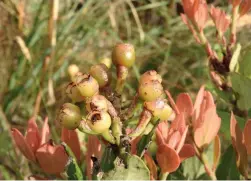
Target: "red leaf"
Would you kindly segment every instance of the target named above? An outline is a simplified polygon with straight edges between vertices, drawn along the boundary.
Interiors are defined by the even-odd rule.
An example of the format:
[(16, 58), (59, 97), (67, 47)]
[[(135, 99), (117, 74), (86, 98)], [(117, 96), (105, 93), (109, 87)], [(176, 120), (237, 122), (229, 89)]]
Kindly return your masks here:
[(49, 174), (57, 174), (63, 172), (67, 163), (68, 159), (68, 156), (63, 146), (62, 145), (54, 146), (50, 143), (46, 143), (43, 145), (37, 150), (36, 155), (38, 162), (43, 171)]
[(76, 130), (70, 130), (63, 128), (62, 131), (61, 136), (61, 140), (65, 142), (71, 149), (75, 156), (78, 161), (80, 161), (81, 157), (81, 152), (80, 143)]
[(147, 151), (144, 155), (144, 158), (150, 171), (151, 176), (152, 180), (156, 180), (157, 178), (157, 167), (154, 161), (151, 157)]
[(180, 151), (179, 154), (180, 160), (181, 162), (186, 159), (194, 156), (195, 155), (195, 151), (193, 146), (190, 144), (184, 144), (184, 145)]
[(13, 138), (16, 144), (16, 145), (25, 157), (30, 160), (35, 162), (36, 160), (35, 156), (29, 144), (28, 145), (24, 137), (17, 129), (14, 128), (11, 130)]
[(182, 112), (184, 115), (185, 120), (187, 120), (189, 116), (191, 116), (193, 112), (193, 105), (192, 101), (190, 97), (187, 93), (183, 93), (179, 94), (176, 100), (176, 105), (180, 112)]
[(230, 131), (232, 140), (233, 149), (234, 148), (236, 152), (236, 161), (237, 167), (238, 167), (240, 172), (243, 176), (247, 176), (247, 169), (248, 163), (247, 152), (244, 141), (244, 136), (240, 128), (237, 123), (237, 122), (233, 113), (231, 115)]
[(251, 120), (248, 120), (245, 126), (244, 131), (244, 136), (246, 148), (249, 155), (251, 155)]
[(216, 136), (220, 128), (221, 122), (221, 118), (219, 117), (218, 116), (216, 112), (216, 108), (217, 107), (213, 106), (205, 112), (204, 118), (200, 118), (204, 120), (201, 120), (201, 122), (203, 122), (202, 126), (198, 128), (195, 128), (194, 133), (194, 140), (196, 144), (199, 148), (201, 148), (205, 146), (208, 146), (211, 142)]
[(25, 139), (27, 143), (31, 148), (33, 153), (35, 153), (35, 151), (39, 148), (41, 140), (40, 134), (36, 123), (34, 118), (31, 118), (28, 122), (27, 130), (26, 134)]
[(159, 146), (158, 145), (158, 150), (156, 154), (156, 156), (157, 160), (163, 174), (164, 173), (169, 172), (169, 173), (173, 172), (177, 170), (180, 164), (180, 159), (178, 155), (175, 150), (168, 146), (169, 145), (164, 144)]

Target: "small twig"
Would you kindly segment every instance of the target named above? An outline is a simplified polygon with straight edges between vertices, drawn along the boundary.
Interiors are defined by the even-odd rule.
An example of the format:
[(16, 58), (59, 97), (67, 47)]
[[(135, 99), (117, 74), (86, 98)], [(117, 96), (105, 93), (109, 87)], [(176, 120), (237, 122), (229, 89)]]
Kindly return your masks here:
[(25, 57), (29, 62), (30, 64), (32, 60), (30, 52), (24, 41), (20, 36), (16, 36), (16, 40), (21, 49), (21, 50)]
[(20, 0), (17, 8), (19, 14), (18, 19), (18, 24), (19, 30), (23, 31), (21, 30), (23, 30), (25, 15), (26, 0)]
[(57, 39), (56, 40), (57, 34), (57, 23), (59, 8), (59, 0), (52, 0), (51, 3), (51, 10), (50, 14), (51, 14), (49, 22), (49, 37), (51, 49), (50, 60), (50, 64), (49, 75), (48, 90), (49, 98), (48, 104), (51, 105), (55, 103), (55, 96), (53, 82), (52, 77), (55, 61), (55, 57), (56, 51), (55, 51)]
[(142, 27), (137, 11), (131, 1), (132, 0), (126, 0), (127, 3), (131, 9), (133, 15), (135, 20), (138, 27), (138, 30), (140, 37), (141, 42), (143, 42), (145, 38), (145, 34)]

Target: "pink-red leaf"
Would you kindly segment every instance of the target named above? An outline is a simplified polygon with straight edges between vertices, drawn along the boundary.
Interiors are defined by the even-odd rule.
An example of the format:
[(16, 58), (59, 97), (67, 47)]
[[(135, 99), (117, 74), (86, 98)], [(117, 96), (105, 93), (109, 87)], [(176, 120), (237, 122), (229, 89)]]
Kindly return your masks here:
[(101, 158), (101, 153), (102, 155), (101, 148), (101, 144), (98, 138), (96, 137), (98, 136), (89, 135), (88, 137), (88, 141), (86, 146), (87, 150), (86, 157), (86, 171), (87, 177), (90, 181), (92, 178), (92, 173), (93, 163), (91, 159), (91, 156), (94, 156), (99, 159)]
[(28, 145), (29, 144), (31, 148), (33, 153), (35, 153), (35, 151), (39, 148), (41, 140), (40, 134), (36, 123), (34, 118), (32, 118), (28, 121), (28, 125), (26, 134), (25, 138)]
[(196, 145), (200, 148), (205, 147), (203, 146), (208, 146), (211, 142), (216, 136), (220, 128), (221, 122), (221, 118), (219, 117), (218, 116), (216, 112), (216, 108), (217, 107), (213, 106), (211, 108), (206, 111), (203, 119), (203, 123), (201, 127), (197, 128), (195, 128), (194, 133), (194, 138)]
[(188, 126), (187, 126), (181, 136), (181, 138), (178, 145), (176, 150), (178, 154), (180, 152), (183, 147), (185, 143), (188, 130)]
[(175, 150), (168, 146), (169, 145), (164, 144), (159, 146), (158, 145), (158, 150), (156, 154), (157, 161), (161, 169), (161, 172), (164, 173), (169, 172), (169, 173), (173, 172), (177, 170), (180, 164), (180, 159), (178, 155)]
[(43, 145), (37, 150), (36, 155), (38, 162), (43, 171), (49, 174), (58, 174), (64, 172), (64, 170), (68, 160), (68, 156), (63, 146), (62, 145), (54, 146), (50, 143), (46, 143)]
[(165, 92), (171, 105), (171, 106), (173, 109), (176, 115), (180, 113), (177, 106), (176, 106), (175, 102), (172, 97), (169, 91), (167, 90), (165, 90)]
[(29, 144), (28, 145), (24, 137), (17, 129), (14, 128), (11, 130), (13, 138), (16, 144), (16, 145), (25, 157), (30, 160), (35, 162), (36, 159), (34, 154)]
[(148, 152), (147, 151), (144, 155), (144, 158), (149, 169), (150, 170), (151, 180), (156, 180), (157, 178), (157, 167), (154, 161)]
[(70, 130), (63, 128), (62, 131), (61, 136), (61, 140), (65, 142), (71, 149), (75, 156), (78, 161), (80, 161), (81, 157), (81, 152), (80, 143), (76, 130)]
[(157, 127), (156, 132), (157, 143), (160, 144), (163, 142), (166, 142), (168, 138), (169, 129), (169, 125), (167, 121), (163, 121), (159, 123)]
[(240, 6), (240, 17), (246, 14), (251, 8), (251, 1), (249, 0), (243, 0)]
[(190, 144), (184, 144), (182, 148), (179, 153), (180, 160), (181, 162), (186, 159), (191, 157), (195, 156), (195, 152), (194, 147)]
[(251, 154), (251, 120), (248, 120), (245, 126), (244, 131), (244, 138), (247, 151), (250, 156)]
[(190, 97), (187, 93), (182, 93), (180, 94), (179, 94), (176, 100), (176, 105), (180, 112), (182, 112), (184, 115), (185, 120), (187, 120), (189, 116), (190, 117), (192, 115), (193, 111), (193, 105), (192, 101)]
[(231, 115), (230, 130), (232, 141), (233, 148), (235, 149), (236, 153), (236, 163), (239, 170), (242, 175), (246, 177), (247, 175), (247, 169), (248, 163), (247, 152), (244, 141), (244, 136), (237, 122), (233, 113)]
[(194, 102), (193, 120), (193, 126), (196, 127), (197, 127), (197, 121), (199, 118), (201, 110), (201, 105), (203, 101), (204, 97), (204, 94), (205, 88), (206, 87), (202, 86), (199, 91), (196, 97), (195, 104)]

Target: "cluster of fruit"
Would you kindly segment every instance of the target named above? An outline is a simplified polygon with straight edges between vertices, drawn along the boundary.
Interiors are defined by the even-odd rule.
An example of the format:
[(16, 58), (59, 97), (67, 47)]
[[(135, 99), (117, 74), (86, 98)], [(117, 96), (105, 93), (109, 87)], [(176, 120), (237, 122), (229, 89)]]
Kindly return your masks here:
[[(118, 107), (113, 104), (114, 97), (120, 99), (128, 74), (128, 69), (135, 63), (135, 51), (133, 45), (121, 43), (115, 46), (112, 52), (112, 61), (117, 69), (117, 80), (116, 87), (113, 91), (111, 84), (111, 78), (112, 78), (110, 70), (104, 63), (100, 63), (91, 67), (88, 74), (80, 72), (77, 66), (72, 65), (69, 69), (72, 82), (67, 85), (66, 93), (71, 99), (73, 103), (64, 103), (59, 112), (58, 120), (63, 127), (72, 130), (78, 128), (79, 130), (88, 134), (100, 135), (107, 141), (113, 144), (119, 144), (121, 135), (122, 135), (123, 125), (121, 117), (123, 111), (118, 110)], [(143, 133), (147, 126), (155, 125), (159, 119), (161, 121), (169, 119), (173, 112), (170, 106), (168, 105), (164, 95), (164, 90), (162, 84), (162, 78), (156, 71), (151, 70), (144, 73), (140, 78), (136, 100), (140, 97), (144, 102), (143, 109), (136, 128), (128, 135), (133, 138), (139, 136)], [(78, 105), (79, 102), (85, 102), (85, 109), (83, 112)], [(110, 90), (112, 96), (101, 95), (105, 90)], [(129, 113), (133, 111), (132, 109), (128, 109)]]

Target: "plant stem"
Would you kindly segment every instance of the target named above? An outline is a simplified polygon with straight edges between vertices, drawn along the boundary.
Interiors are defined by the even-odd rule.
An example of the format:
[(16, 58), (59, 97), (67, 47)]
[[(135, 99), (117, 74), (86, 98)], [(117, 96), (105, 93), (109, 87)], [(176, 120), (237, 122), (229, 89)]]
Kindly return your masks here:
[(230, 39), (231, 45), (232, 47), (236, 42), (236, 28), (238, 16), (239, 6), (235, 6), (237, 7), (233, 7), (232, 14), (232, 18), (231, 29), (231, 33), (230, 37), (231, 35)]
[(115, 141), (118, 146), (120, 145), (120, 138), (122, 134), (122, 124), (119, 117), (117, 117), (113, 119), (112, 126), (112, 134), (115, 138)]
[(194, 150), (195, 148), (196, 155), (203, 164), (206, 172), (211, 179), (213, 180), (217, 180), (217, 178), (214, 171), (212, 169), (209, 165), (207, 157), (203, 152), (204, 151), (200, 151), (198, 147), (197, 147), (195, 143), (193, 144), (194, 146)]
[(115, 144), (115, 139), (112, 134), (111, 134), (109, 129), (108, 129), (101, 134), (105, 140), (111, 143), (111, 144)]
[(117, 80), (116, 87), (116, 91), (120, 96), (122, 92), (126, 81), (126, 79), (128, 75), (128, 68), (123, 66), (117, 66)]
[(135, 112), (135, 109), (137, 105), (139, 98), (139, 96), (137, 92), (136, 95), (135, 95), (131, 104), (129, 108), (127, 109), (122, 118), (123, 120), (127, 120), (132, 117)]
[(152, 116), (151, 112), (145, 109), (144, 109), (141, 114), (140, 117), (139, 121), (136, 128), (129, 134), (129, 137), (137, 137), (141, 135), (144, 131), (148, 124), (151, 120)]
[(212, 180), (217, 180), (217, 178), (215, 174), (215, 172), (213, 172), (208, 163), (207, 156), (203, 153), (201, 153), (201, 160), (204, 165), (204, 167), (207, 173), (210, 177)]
[(166, 173), (161, 173), (160, 176), (160, 180), (166, 180), (169, 174), (168, 172), (164, 172)]

